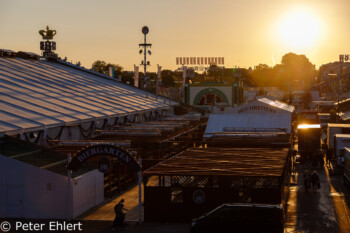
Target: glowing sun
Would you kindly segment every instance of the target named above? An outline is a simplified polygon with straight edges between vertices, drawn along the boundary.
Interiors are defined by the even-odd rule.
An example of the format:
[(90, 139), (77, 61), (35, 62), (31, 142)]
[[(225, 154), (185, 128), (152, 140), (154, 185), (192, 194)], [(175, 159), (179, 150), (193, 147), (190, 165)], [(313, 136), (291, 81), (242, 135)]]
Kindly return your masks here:
[(282, 19), (279, 30), (283, 41), (286, 45), (292, 49), (298, 50), (307, 48), (313, 45), (318, 41), (320, 34), (320, 23), (317, 18), (311, 12), (301, 11), (295, 11), (297, 12), (292, 12), (283, 19)]

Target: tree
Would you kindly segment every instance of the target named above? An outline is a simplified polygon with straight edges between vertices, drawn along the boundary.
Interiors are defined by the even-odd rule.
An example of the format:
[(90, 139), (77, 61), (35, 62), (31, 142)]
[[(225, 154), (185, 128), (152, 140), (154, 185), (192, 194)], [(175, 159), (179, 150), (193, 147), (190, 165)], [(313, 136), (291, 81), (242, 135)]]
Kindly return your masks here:
[(108, 72), (110, 66), (114, 67), (114, 76), (117, 77), (122, 74), (123, 69), (124, 68), (119, 65), (110, 63), (107, 64), (105, 61), (97, 60), (92, 65), (94, 71), (104, 74)]
[(257, 71), (261, 71), (268, 70), (270, 67), (266, 64), (261, 64), (261, 63), (255, 67), (256, 72)]
[(100, 73), (104, 74), (106, 72), (106, 68), (107, 64), (105, 61), (104, 61), (99, 60), (95, 61), (92, 65), (93, 70)]
[(121, 75), (121, 82), (128, 84), (132, 86), (134, 86), (134, 76), (133, 72), (131, 72), (123, 71)]
[(169, 87), (173, 87), (175, 86), (174, 77), (175, 76), (174, 72), (173, 72), (169, 70), (162, 70), (161, 72), (162, 82), (164, 86), (164, 87), (168, 88)]
[(275, 70), (267, 65), (265, 64), (259, 64), (259, 65), (255, 67), (255, 68), (250, 75), (255, 84), (258, 86), (264, 87), (279, 86), (275, 79)]
[(315, 67), (309, 60), (305, 55), (299, 55), (292, 53), (287, 53), (282, 58), (281, 64), (278, 64), (273, 67), (269, 67), (268, 65), (264, 64), (260, 64), (254, 68), (254, 69), (251, 73), (251, 77), (258, 86), (269, 87), (278, 87), (283, 90), (291, 91), (297, 89), (307, 89), (313, 81), (317, 74)]
[(317, 71), (315, 69), (315, 65), (313, 65), (305, 55), (299, 55), (292, 53), (287, 53), (289, 54), (285, 54), (282, 58), (282, 63), (285, 75), (285, 86), (291, 88), (299, 86), (304, 86), (305, 90), (306, 88), (307, 90), (311, 83), (317, 75)]

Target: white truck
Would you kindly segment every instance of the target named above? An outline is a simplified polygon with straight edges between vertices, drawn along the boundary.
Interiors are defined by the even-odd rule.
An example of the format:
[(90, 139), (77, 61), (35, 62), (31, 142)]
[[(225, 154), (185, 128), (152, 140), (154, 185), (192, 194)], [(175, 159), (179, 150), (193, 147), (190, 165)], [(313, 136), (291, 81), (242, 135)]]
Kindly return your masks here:
[(348, 184), (350, 184), (350, 149), (346, 147), (345, 149), (344, 158), (344, 169), (343, 173), (344, 177), (344, 182)]
[(336, 161), (338, 167), (344, 167), (344, 159), (345, 149), (346, 147), (350, 148), (350, 134), (335, 134), (334, 137), (334, 153)]
[(342, 124), (328, 123), (327, 132), (327, 144), (328, 148), (334, 151), (334, 135), (337, 134), (350, 134), (350, 124)]

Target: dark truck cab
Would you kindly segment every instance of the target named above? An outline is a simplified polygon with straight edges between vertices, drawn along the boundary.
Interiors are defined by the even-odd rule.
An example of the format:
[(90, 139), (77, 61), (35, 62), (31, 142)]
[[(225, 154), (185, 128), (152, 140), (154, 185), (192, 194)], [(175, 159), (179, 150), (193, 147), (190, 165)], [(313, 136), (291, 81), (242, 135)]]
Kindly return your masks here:
[(209, 233), (213, 232), (217, 233), (238, 232), (271, 233), (269, 232), (278, 233), (283, 233), (284, 229), (284, 212), (282, 205), (274, 204), (263, 204), (241, 203), (236, 203), (234, 204), (224, 204), (220, 206), (200, 217), (192, 220), (190, 228), (191, 233)]

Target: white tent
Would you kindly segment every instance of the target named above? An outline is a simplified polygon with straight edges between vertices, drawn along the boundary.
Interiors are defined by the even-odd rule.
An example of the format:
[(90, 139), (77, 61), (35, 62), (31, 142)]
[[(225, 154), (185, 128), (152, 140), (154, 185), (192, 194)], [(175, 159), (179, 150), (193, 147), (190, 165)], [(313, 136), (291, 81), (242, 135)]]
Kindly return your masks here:
[(253, 114), (210, 114), (207, 126), (205, 132), (204, 137), (210, 137), (216, 132), (227, 132), (231, 131), (235, 129), (238, 130), (240, 129), (246, 131), (264, 131), (268, 129), (274, 129), (279, 130), (282, 132), (291, 133), (291, 114), (259, 114), (261, 115)]

